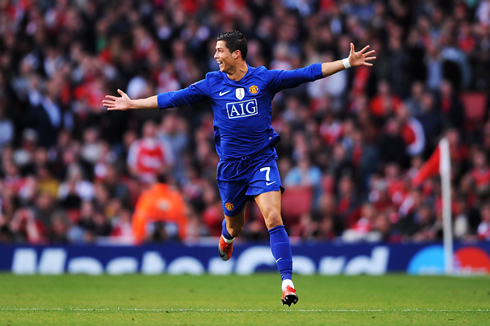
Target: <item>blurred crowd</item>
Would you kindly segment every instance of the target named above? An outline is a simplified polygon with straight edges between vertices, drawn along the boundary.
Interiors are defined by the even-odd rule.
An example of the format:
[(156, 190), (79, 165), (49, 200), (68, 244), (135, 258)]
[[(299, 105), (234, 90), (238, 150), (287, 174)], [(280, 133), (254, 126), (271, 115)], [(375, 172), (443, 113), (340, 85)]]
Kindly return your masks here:
[[(415, 187), (410, 182), (444, 136), (449, 140), (452, 164), (452, 206), (454, 236), (463, 241), (490, 240), (490, 120), (488, 114), (490, 87), (490, 0), (215, 0), (0, 0), (0, 243), (133, 243), (137, 232), (138, 242), (195, 241), (220, 235), (223, 212), (215, 180), (217, 157), (214, 147), (213, 116), (208, 103), (162, 111), (107, 112), (100, 103), (106, 94), (116, 95), (117, 88), (125, 90), (132, 99), (185, 88), (219, 67), (213, 58), (217, 33), (238, 28), (248, 39), (248, 62), (252, 66), (291, 70), (314, 63), (346, 58), (352, 41), (358, 50), (368, 44), (377, 51), (374, 66), (346, 70), (324, 79), (280, 92), (274, 99), (272, 125), (282, 138), (277, 147), (284, 187), (283, 213), (286, 226), (293, 239), (317, 241), (375, 241), (402, 242), (439, 241), (442, 237), (440, 180), (436, 176)], [(260, 240), (269, 238), (264, 223), (254, 203), (249, 204), (243, 240)]]

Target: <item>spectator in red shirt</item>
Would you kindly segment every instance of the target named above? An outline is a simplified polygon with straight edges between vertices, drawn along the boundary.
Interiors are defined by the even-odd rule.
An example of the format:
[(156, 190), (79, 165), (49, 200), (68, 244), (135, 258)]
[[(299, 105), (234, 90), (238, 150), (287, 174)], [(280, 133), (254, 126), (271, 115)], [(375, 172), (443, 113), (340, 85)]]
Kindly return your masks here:
[(396, 94), (392, 93), (389, 82), (385, 80), (381, 80), (378, 84), (377, 94), (370, 102), (369, 108), (372, 115), (378, 119), (382, 121), (392, 114), (397, 111), (402, 102), (400, 98)]
[(473, 153), (473, 168), (470, 173), (473, 180), (475, 184), (477, 192), (481, 194), (488, 192), (490, 185), (490, 167), (488, 166), (487, 159), (484, 152), (478, 149)]
[(401, 135), (407, 146), (407, 153), (411, 156), (420, 154), (423, 152), (425, 145), (425, 136), (423, 128), (420, 122), (416, 119), (412, 117), (407, 107), (403, 104), (401, 104), (396, 114), (396, 116), (401, 126)]
[(114, 241), (118, 243), (131, 244), (134, 242), (134, 238), (133, 233), (131, 221), (132, 216), (130, 210), (125, 208), (121, 208), (113, 219), (112, 222), (112, 229), (110, 235)]
[(376, 215), (376, 211), (371, 203), (366, 203), (361, 206), (360, 213), (361, 218), (343, 233), (342, 239), (349, 242), (354, 242), (359, 241), (368, 240), (368, 236), (373, 228), (375, 220)]
[(142, 139), (137, 140), (130, 145), (127, 161), (130, 170), (133, 175), (143, 179), (156, 180), (157, 175), (166, 172), (173, 163), (174, 159), (166, 143), (157, 138), (157, 125), (152, 121), (146, 121), (143, 126), (143, 135)]
[(358, 221), (360, 217), (360, 212), (358, 199), (355, 193), (354, 184), (352, 178), (348, 176), (345, 176), (340, 179), (339, 186), (338, 209), (338, 213), (343, 221), (346, 228), (348, 228)]
[(42, 244), (47, 243), (48, 237), (48, 231), (45, 225), (37, 218), (32, 210), (28, 208), (21, 208), (16, 211), (10, 223), (10, 228), (13, 232), (17, 233), (22, 236), (27, 243), (32, 244)]

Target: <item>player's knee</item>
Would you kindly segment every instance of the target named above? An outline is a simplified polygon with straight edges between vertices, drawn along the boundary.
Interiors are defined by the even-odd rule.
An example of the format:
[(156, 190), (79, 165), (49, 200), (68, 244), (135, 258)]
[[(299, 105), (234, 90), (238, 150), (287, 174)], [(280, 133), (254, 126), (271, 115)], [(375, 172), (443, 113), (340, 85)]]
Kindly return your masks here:
[(278, 226), (283, 225), (283, 223), (281, 215), (276, 211), (272, 211), (265, 215), (264, 217), (267, 228), (270, 229)]

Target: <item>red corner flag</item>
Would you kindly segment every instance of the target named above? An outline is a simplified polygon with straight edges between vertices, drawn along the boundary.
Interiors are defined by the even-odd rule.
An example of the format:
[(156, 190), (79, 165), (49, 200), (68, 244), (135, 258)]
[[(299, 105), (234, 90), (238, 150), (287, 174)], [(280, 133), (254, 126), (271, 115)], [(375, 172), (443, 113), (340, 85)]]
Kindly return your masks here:
[(444, 167), (444, 166), (448, 166), (450, 160), (449, 153), (449, 147), (446, 139), (442, 139), (433, 153), (426, 163), (425, 163), (414, 177), (412, 181), (413, 185), (416, 186), (420, 185), (424, 180), (433, 176), (440, 173)]
[(452, 233), (452, 222), (451, 218), (452, 214), (451, 209), (451, 183), (450, 179), (451, 169), (449, 149), (449, 143), (446, 138), (442, 138), (439, 143), (436, 149), (429, 159), (422, 167), (412, 180), (414, 186), (417, 186), (422, 183), (425, 179), (437, 174), (441, 174), (441, 179), (442, 201), (443, 205), (442, 209), (443, 229), (444, 256), (445, 268), (445, 273), (451, 276), (454, 272), (453, 254)]

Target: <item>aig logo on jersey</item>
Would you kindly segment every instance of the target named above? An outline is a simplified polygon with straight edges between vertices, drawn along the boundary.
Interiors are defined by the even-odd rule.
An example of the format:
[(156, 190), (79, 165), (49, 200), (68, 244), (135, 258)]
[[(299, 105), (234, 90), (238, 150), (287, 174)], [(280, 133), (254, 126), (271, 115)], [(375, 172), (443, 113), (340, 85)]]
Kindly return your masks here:
[(237, 102), (227, 103), (226, 106), (227, 111), (229, 119), (240, 118), (251, 116), (258, 114), (258, 110), (257, 101), (256, 99), (251, 99), (253, 100), (249, 100)]

